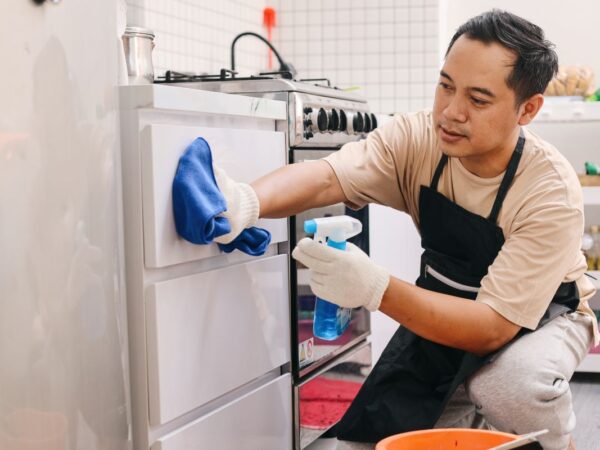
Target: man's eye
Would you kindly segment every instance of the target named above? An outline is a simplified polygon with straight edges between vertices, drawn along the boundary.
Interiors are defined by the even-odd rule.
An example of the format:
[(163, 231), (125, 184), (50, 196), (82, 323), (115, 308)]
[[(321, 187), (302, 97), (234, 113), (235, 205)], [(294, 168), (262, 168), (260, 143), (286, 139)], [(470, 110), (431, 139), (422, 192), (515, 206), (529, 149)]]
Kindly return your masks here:
[(488, 102), (477, 98), (475, 97), (471, 97), (472, 102), (477, 105), (480, 106), (487, 104)]
[(439, 83), (439, 84), (443, 89), (448, 90), (451, 88), (449, 84), (442, 82)]

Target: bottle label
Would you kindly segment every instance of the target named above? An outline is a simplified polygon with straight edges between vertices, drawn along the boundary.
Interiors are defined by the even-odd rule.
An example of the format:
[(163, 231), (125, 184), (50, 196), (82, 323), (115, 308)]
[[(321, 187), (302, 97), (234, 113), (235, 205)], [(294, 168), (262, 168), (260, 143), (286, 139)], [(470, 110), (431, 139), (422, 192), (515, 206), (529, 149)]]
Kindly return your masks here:
[(314, 360), (314, 353), (313, 348), (314, 344), (314, 340), (311, 336), (311, 338), (299, 343), (298, 349), (299, 361), (299, 367), (303, 367), (313, 362)]

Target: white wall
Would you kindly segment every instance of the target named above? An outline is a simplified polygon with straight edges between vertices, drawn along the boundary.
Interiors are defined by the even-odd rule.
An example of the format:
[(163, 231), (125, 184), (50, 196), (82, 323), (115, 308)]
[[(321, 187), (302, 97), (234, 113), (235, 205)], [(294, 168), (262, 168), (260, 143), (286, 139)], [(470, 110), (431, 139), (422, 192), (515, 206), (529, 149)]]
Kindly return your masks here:
[(467, 19), (487, 10), (494, 8), (504, 9), (521, 16), (543, 28), (547, 38), (555, 43), (560, 65), (583, 64), (591, 66), (596, 75), (596, 80), (600, 79), (600, 51), (598, 47), (600, 40), (600, 30), (598, 19), (600, 15), (600, 3), (595, 0), (579, 0), (575, 2), (565, 2), (561, 0), (531, 0), (527, 1), (519, 0), (440, 0), (440, 10), (444, 12), (440, 28), (440, 48), (444, 49), (457, 28)]
[[(262, 23), (264, 6), (272, 6), (276, 11), (276, 24), (273, 34), (273, 42), (284, 58), (293, 63), (298, 70), (298, 78), (329, 78), (333, 84), (342, 88), (351, 88), (368, 99), (373, 112), (391, 113), (429, 108), (433, 100), (434, 86), (441, 61), (438, 45), (438, 0), (306, 0), (301, 2), (292, 0), (223, 0), (216, 2), (209, 0), (127, 0), (127, 24), (148, 27), (156, 32), (156, 47), (153, 54), (155, 73), (161, 74), (168, 69), (198, 73), (216, 73), (220, 68), (230, 68), (230, 44), (235, 35), (243, 31), (251, 31), (267, 36)], [(236, 45), (236, 69), (245, 74), (254, 74), (267, 69), (267, 47), (254, 37), (244, 37)]]
[[(250, 31), (265, 35), (262, 23), (265, 0), (126, 0), (128, 8), (127, 15), (128, 25), (144, 26), (153, 30), (156, 34), (153, 56), (155, 74), (160, 75), (167, 69), (197, 73), (217, 73), (222, 68), (230, 68), (230, 46), (233, 39), (239, 32)], [(255, 74), (266, 67), (266, 46), (254, 37), (243, 37), (236, 45), (236, 70), (245, 74)]]
[(356, 89), (357, 93), (367, 98), (372, 111), (379, 113), (391, 113), (417, 110), (431, 107), (440, 61), (438, 47), (438, 0), (306, 0), (301, 2), (293, 0), (271, 0), (277, 12), (278, 22), (273, 39), (281, 53), (295, 65), (301, 78), (327, 77), (337, 87)]
[[(420, 237), (412, 220), (409, 215), (390, 208), (377, 205), (370, 205), (370, 255), (376, 263), (388, 269), (391, 275), (411, 283), (415, 282), (419, 274), (420, 255), (422, 251), (420, 243)], [(371, 340), (372, 344), (373, 360), (377, 360), (391, 337), (398, 327), (398, 323), (379, 311), (371, 314), (372, 328)]]
[(85, 0), (35, 5), (33, 1), (7, 0), (0, 2), (0, 50), (7, 72), (0, 84), (0, 311), (0, 449), (123, 450), (130, 449), (128, 409), (128, 374), (127, 335), (121, 237), (120, 162), (117, 105), (118, 62), (117, 0)]

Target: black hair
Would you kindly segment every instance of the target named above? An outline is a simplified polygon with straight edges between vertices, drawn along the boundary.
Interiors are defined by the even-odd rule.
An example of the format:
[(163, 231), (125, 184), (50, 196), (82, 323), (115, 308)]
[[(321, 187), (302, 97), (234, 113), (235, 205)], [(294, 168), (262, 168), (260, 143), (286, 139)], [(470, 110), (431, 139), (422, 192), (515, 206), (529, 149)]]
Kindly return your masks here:
[(494, 9), (470, 19), (458, 28), (451, 40), (446, 53), (446, 57), (458, 38), (464, 34), (468, 38), (480, 41), (486, 44), (498, 43), (512, 51), (516, 56), (512, 71), (506, 81), (508, 86), (516, 93), (517, 106), (533, 95), (544, 92), (549, 83), (558, 70), (558, 58), (552, 43), (545, 39), (544, 31), (536, 25), (520, 17), (505, 11)]

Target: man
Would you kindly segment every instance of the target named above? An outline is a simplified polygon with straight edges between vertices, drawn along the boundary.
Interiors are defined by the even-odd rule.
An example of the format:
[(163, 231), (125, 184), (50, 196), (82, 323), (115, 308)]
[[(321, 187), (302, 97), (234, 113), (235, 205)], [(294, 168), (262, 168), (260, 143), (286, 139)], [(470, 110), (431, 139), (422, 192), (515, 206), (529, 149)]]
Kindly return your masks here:
[(548, 428), (540, 442), (546, 450), (574, 448), (570, 436), (575, 424), (568, 381), (593, 342), (599, 343), (598, 330), (587, 302), (595, 290), (585, 276), (586, 262), (579, 247), (584, 224), (581, 187), (571, 165), (549, 144), (523, 127), (532, 121), (543, 104), (543, 92), (557, 69), (557, 57), (540, 28), (510, 13), (495, 10), (473, 18), (458, 29), (449, 46), (436, 90), (433, 112), (397, 115), (393, 122), (371, 133), (366, 140), (348, 144), (321, 162), (290, 165), (260, 179), (250, 189), (219, 174), (218, 182), (227, 200), (233, 232), (219, 240), (226, 243), (261, 217), (283, 217), (311, 208), (344, 202), (357, 209), (371, 202), (390, 206), (410, 214), (421, 233), (424, 251), (417, 286), (393, 277), (353, 245), (344, 253), (306, 239), (299, 242), (292, 256), (311, 269), (311, 287), (316, 295), (343, 306), (379, 310), (402, 323), (337, 429), (338, 438), (371, 443), (393, 433), (432, 427), (485, 426), (520, 434)]

